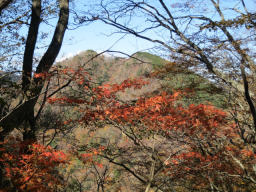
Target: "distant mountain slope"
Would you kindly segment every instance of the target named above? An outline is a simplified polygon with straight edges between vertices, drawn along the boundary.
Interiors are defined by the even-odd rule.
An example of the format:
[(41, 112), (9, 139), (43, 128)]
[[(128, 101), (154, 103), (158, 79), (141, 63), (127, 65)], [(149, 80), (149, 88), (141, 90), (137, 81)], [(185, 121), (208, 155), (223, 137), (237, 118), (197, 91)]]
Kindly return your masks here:
[(75, 69), (79, 67), (85, 68), (91, 75), (94, 81), (99, 84), (110, 83), (119, 83), (126, 79), (131, 78), (143, 77), (150, 81), (150, 85), (146, 86), (141, 90), (129, 90), (129, 92), (123, 93), (120, 96), (126, 99), (134, 99), (141, 95), (146, 93), (164, 90), (170, 92), (174, 89), (189, 89), (194, 91), (183, 100), (187, 103), (193, 103), (197, 104), (210, 102), (218, 107), (225, 107), (225, 103), (222, 89), (216, 87), (206, 79), (191, 71), (173, 70), (162, 74), (162, 75), (153, 77), (148, 74), (160, 70), (170, 63), (170, 62), (156, 55), (145, 52), (138, 52), (134, 54), (129, 58), (114, 57), (102, 55), (97, 56), (97, 52), (91, 50), (87, 50), (73, 57), (58, 63), (58, 65), (71, 67)]
[[(91, 50), (87, 50), (73, 57), (58, 63), (58, 65), (64, 66), (68, 66), (74, 68), (82, 67), (88, 70), (98, 83), (107, 83), (105, 82), (114, 83), (119, 83), (128, 78), (134, 78), (142, 75), (147, 72), (151, 72), (153, 70), (153, 66), (161, 62), (164, 63), (163, 59), (158, 61), (157, 59), (151, 60), (153, 59), (148, 56), (157, 57), (148, 53), (144, 53), (140, 52), (133, 55), (131, 58), (113, 57), (102, 55), (97, 56), (97, 52)], [(148, 55), (146, 57), (143, 55)]]

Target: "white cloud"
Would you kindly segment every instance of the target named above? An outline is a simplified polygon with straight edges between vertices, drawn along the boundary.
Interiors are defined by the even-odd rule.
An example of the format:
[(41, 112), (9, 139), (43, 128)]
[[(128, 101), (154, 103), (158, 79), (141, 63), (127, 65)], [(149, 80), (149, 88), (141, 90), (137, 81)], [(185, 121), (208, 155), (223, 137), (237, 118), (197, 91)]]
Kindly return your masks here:
[(83, 51), (81, 50), (80, 50), (76, 52), (72, 52), (65, 54), (65, 53), (61, 55), (63, 56), (59, 56), (56, 60), (56, 62), (60, 62), (66, 59), (68, 59), (74, 57), (74, 56), (79, 54)]

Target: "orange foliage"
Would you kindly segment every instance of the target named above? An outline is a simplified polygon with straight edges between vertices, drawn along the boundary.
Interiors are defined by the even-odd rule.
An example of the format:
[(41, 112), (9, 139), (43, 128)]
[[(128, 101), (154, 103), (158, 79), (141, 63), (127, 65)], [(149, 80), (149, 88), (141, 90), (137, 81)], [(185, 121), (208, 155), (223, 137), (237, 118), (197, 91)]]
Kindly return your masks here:
[[(53, 191), (57, 186), (61, 184), (61, 180), (56, 173), (56, 168), (60, 165), (64, 165), (68, 163), (68, 156), (61, 151), (57, 151), (51, 148), (50, 146), (46, 147), (42, 145), (35, 143), (28, 146), (25, 142), (13, 144), (9, 144), (5, 142), (1, 144), (3, 148), (1, 148), (2, 154), (0, 161), (4, 165), (6, 177), (9, 179), (14, 187), (20, 191), (32, 191), (36, 192), (43, 191)], [(5, 191), (11, 190), (7, 187)]]
[[(185, 106), (181, 105), (179, 101), (186, 93), (179, 91), (174, 91), (172, 95), (164, 92), (158, 95), (146, 96), (140, 98), (134, 102), (124, 102), (117, 99), (116, 93), (132, 87), (138, 89), (148, 83), (141, 79), (135, 80), (127, 80), (119, 84), (112, 85), (108, 84), (93, 88), (89, 83), (83, 88), (90, 93), (90, 98), (79, 100), (74, 100), (66, 98), (53, 98), (48, 101), (51, 103), (71, 103), (82, 104), (80, 111), (83, 115), (82, 119), (77, 119), (78, 122), (87, 124), (96, 121), (113, 122), (117, 125), (127, 125), (136, 127), (136, 131), (143, 136), (147, 131), (150, 132), (154, 131), (158, 134), (169, 139), (174, 137), (182, 140), (183, 144), (179, 145), (180, 152), (170, 158), (163, 163), (165, 167), (162, 172), (166, 175), (172, 176), (176, 179), (188, 177), (191, 181), (194, 179), (196, 187), (199, 181), (201, 187), (209, 184), (209, 177), (219, 183), (224, 182), (219, 179), (219, 174), (225, 173), (231, 183), (237, 182), (239, 178), (229, 177), (229, 175), (240, 175), (243, 179), (244, 170), (237, 162), (234, 157), (246, 165), (246, 169), (251, 170), (250, 165), (256, 164), (255, 160), (256, 156), (252, 150), (237, 145), (229, 141), (239, 140), (236, 125), (228, 119), (228, 114), (222, 110), (210, 105), (201, 104)], [(80, 155), (80, 159), (85, 162), (92, 162), (94, 158), (100, 152), (96, 150)]]

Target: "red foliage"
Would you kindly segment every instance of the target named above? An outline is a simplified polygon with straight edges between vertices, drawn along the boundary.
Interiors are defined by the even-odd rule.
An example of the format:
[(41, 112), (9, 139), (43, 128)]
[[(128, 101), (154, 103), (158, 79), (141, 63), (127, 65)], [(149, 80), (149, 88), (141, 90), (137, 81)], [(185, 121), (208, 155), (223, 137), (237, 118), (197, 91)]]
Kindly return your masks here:
[(99, 161), (97, 157), (99, 157), (97, 156), (105, 150), (106, 149), (102, 146), (98, 148), (95, 148), (87, 149), (87, 153), (77, 154), (78, 159), (79, 159), (85, 164), (89, 164), (93, 163), (95, 165), (100, 168), (104, 167), (103, 166)]
[[(51, 148), (50, 146), (46, 147), (42, 145), (35, 143), (28, 146), (25, 142), (13, 144), (9, 144), (5, 142), (1, 144), (2, 146), (1, 150), (2, 154), (0, 161), (4, 165), (6, 177), (10, 180), (12, 184), (17, 190), (22, 191), (33, 191), (37, 192), (42, 191), (51, 191), (55, 188), (60, 184), (61, 184), (61, 180), (58, 176), (56, 168), (60, 165), (68, 164), (68, 158), (66, 154), (61, 151), (57, 151)], [(11, 190), (7, 187), (5, 191)]]
[[(82, 123), (88, 123), (98, 121), (113, 122), (117, 125), (127, 125), (136, 127), (136, 134), (145, 134), (153, 131), (168, 139), (175, 138), (182, 141), (179, 147), (180, 152), (164, 161), (165, 170), (162, 171), (167, 175), (172, 176), (176, 179), (188, 177), (192, 182), (193, 178), (196, 186), (200, 181), (200, 186), (209, 184), (209, 179), (219, 183), (223, 182), (218, 177), (224, 178), (223, 171), (226, 177), (231, 183), (241, 182), (239, 179), (248, 177), (248, 171), (253, 170), (251, 165), (255, 164), (255, 155), (252, 149), (246, 148), (238, 144), (234, 144), (234, 141), (239, 141), (239, 136), (235, 124), (228, 119), (228, 114), (222, 110), (210, 105), (201, 104), (185, 106), (180, 104), (180, 98), (187, 93), (177, 91), (172, 94), (168, 94), (163, 92), (159, 95), (155, 95), (147, 97), (142, 97), (135, 102), (127, 102), (119, 101), (116, 95), (119, 92), (132, 87), (139, 88), (148, 83), (140, 79), (138, 80), (127, 80), (119, 84), (110, 85), (108, 84), (94, 88), (88, 84), (83, 88), (90, 93), (90, 97), (82, 100), (70, 100), (67, 98), (55, 98), (48, 101), (52, 103), (57, 102), (81, 104), (80, 112), (83, 113), (83, 118), (76, 120)], [(80, 155), (80, 159), (87, 162), (91, 162), (97, 153), (90, 152), (85, 154)], [(232, 175), (239, 175), (242, 177), (232, 177)]]
[(46, 72), (42, 73), (34, 73), (34, 78), (48, 79), (52, 77), (53, 74)]

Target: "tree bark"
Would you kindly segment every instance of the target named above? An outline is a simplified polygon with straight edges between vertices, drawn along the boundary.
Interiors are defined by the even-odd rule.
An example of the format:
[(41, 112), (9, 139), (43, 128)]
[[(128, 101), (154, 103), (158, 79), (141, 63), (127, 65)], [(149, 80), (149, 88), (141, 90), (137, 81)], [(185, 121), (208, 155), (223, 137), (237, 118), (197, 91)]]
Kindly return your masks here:
[(38, 34), (39, 25), (40, 25), (41, 5), (41, 0), (32, 0), (32, 13), (30, 25), (27, 38), (26, 43), (23, 60), (22, 83), (22, 87), (24, 92), (26, 92), (27, 88), (28, 90), (30, 85), (32, 75), (33, 57), (36, 43)]
[(256, 132), (256, 110), (250, 95), (249, 86), (249, 84), (247, 80), (245, 69), (244, 65), (241, 65), (240, 68), (241, 73), (244, 85), (244, 95), (245, 99), (249, 106), (252, 118), (253, 118), (254, 125), (254, 129)]
[[(59, 18), (55, 31), (52, 41), (43, 57), (42, 58), (36, 70), (36, 73), (43, 73), (48, 72), (50, 68), (53, 64), (60, 50), (64, 36), (64, 34), (68, 24), (69, 12), (69, 0), (61, 0), (59, 1), (60, 5), (60, 11)], [(37, 81), (41, 78), (38, 78), (34, 81), (39, 82)]]

